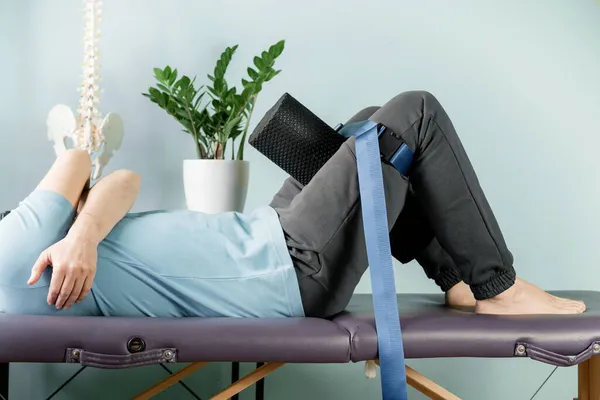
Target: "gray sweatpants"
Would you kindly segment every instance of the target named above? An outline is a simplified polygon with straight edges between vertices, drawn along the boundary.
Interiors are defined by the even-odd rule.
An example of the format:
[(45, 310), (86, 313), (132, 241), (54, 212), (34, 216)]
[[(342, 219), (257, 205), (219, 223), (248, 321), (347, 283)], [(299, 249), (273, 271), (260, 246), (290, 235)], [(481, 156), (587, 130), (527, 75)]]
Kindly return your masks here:
[[(427, 275), (438, 283), (443, 290), (447, 290), (462, 280), (470, 285), (476, 299), (486, 299), (497, 295), (514, 284), (515, 276), (512, 257), (466, 153), (448, 116), (438, 101), (428, 92), (413, 91), (400, 94), (381, 107), (370, 107), (356, 114), (349, 122), (367, 119), (382, 123), (396, 133), (416, 154), (407, 178), (386, 163), (382, 165), (392, 253), (395, 258), (404, 263), (416, 259), (423, 267)], [(270, 205), (278, 212), (289, 250), (296, 268), (306, 316), (327, 317), (342, 311), (348, 303), (358, 283), (368, 266), (362, 220), (354, 143), (351, 137), (304, 187), (292, 178), (288, 178)]]

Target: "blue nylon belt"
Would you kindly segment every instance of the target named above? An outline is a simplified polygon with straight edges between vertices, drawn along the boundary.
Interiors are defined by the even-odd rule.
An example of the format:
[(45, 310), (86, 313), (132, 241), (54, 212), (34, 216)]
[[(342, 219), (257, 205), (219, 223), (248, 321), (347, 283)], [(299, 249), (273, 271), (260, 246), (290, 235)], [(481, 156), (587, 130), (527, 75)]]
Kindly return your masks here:
[(343, 127), (338, 133), (346, 137), (355, 136), (355, 141), (359, 186), (368, 261), (370, 272), (380, 365), (382, 396), (383, 400), (408, 400), (405, 361), (391, 252), (379, 144), (377, 123), (370, 121), (361, 121)]

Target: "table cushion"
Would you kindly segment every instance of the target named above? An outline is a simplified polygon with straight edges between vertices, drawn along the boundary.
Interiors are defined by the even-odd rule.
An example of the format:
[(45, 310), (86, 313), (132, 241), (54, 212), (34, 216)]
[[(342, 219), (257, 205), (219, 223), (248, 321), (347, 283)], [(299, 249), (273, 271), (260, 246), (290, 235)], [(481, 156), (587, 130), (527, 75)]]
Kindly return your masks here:
[[(600, 339), (600, 292), (586, 291), (561, 291), (552, 293), (558, 296), (585, 301), (588, 311), (579, 315), (530, 315), (512, 316), (478, 315), (472, 312), (455, 310), (444, 306), (444, 296), (436, 294), (398, 294), (398, 303), (406, 358), (469, 357), (482, 357), (487, 358), (515, 356), (516, 344), (522, 342), (538, 347), (546, 351), (568, 356), (578, 354)], [(347, 310), (332, 320), (351, 335), (351, 356), (353, 361), (371, 360), (377, 358), (377, 339), (373, 314), (372, 296), (366, 294), (354, 296)]]

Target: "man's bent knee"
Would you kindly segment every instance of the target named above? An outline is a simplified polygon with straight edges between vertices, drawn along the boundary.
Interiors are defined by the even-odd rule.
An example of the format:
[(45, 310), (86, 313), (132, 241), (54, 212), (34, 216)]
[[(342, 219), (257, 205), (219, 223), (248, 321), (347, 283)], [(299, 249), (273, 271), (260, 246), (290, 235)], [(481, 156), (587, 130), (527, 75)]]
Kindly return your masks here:
[(81, 174), (87, 177), (91, 176), (92, 168), (92, 163), (91, 158), (88, 152), (84, 150), (78, 149), (70, 149), (58, 156), (54, 164), (53, 169), (56, 167), (73, 169), (81, 172)]
[(66, 151), (57, 158), (50, 170), (39, 184), (37, 189), (47, 190), (55, 192), (66, 198), (70, 202), (73, 207), (76, 207), (84, 187), (91, 175), (92, 169), (92, 164), (89, 154), (83, 150), (72, 149)]
[(369, 119), (375, 112), (379, 110), (380, 106), (370, 106), (363, 109), (358, 112), (345, 123), (349, 124)]
[(427, 91), (419, 90), (407, 91), (399, 94), (386, 103), (383, 108), (406, 112), (413, 112), (421, 116), (425, 113), (434, 113), (441, 108), (441, 104), (433, 94)]

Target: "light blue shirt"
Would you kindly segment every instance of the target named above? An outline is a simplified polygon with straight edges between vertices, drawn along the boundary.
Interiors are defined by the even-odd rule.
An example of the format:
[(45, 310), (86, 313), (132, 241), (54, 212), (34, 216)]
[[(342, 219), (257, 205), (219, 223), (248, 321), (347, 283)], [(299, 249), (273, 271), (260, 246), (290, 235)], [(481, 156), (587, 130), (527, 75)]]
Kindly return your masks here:
[(98, 271), (93, 289), (93, 295), (103, 315), (217, 316), (240, 317), (286, 317), (303, 315), (296, 274), (283, 235), (276, 212), (271, 207), (263, 207), (248, 215), (229, 213), (211, 215), (190, 211), (158, 211), (129, 214), (116, 226), (99, 247)]
[(83, 302), (75, 305), (69, 310), (58, 310), (45, 304), (51, 277), (51, 268), (47, 269), (41, 280), (32, 287), (26, 284), (31, 268), (42, 250), (64, 237), (74, 215), (71, 204), (63, 197), (53, 192), (40, 190), (34, 192), (7, 217), (0, 222), (0, 310), (11, 313), (76, 315), (191, 317), (291, 317), (304, 315), (296, 273), (289, 254), (277, 213), (271, 207), (262, 207), (250, 214), (230, 213), (211, 215), (186, 210), (131, 213), (119, 222), (99, 246), (97, 270), (91, 292)]

